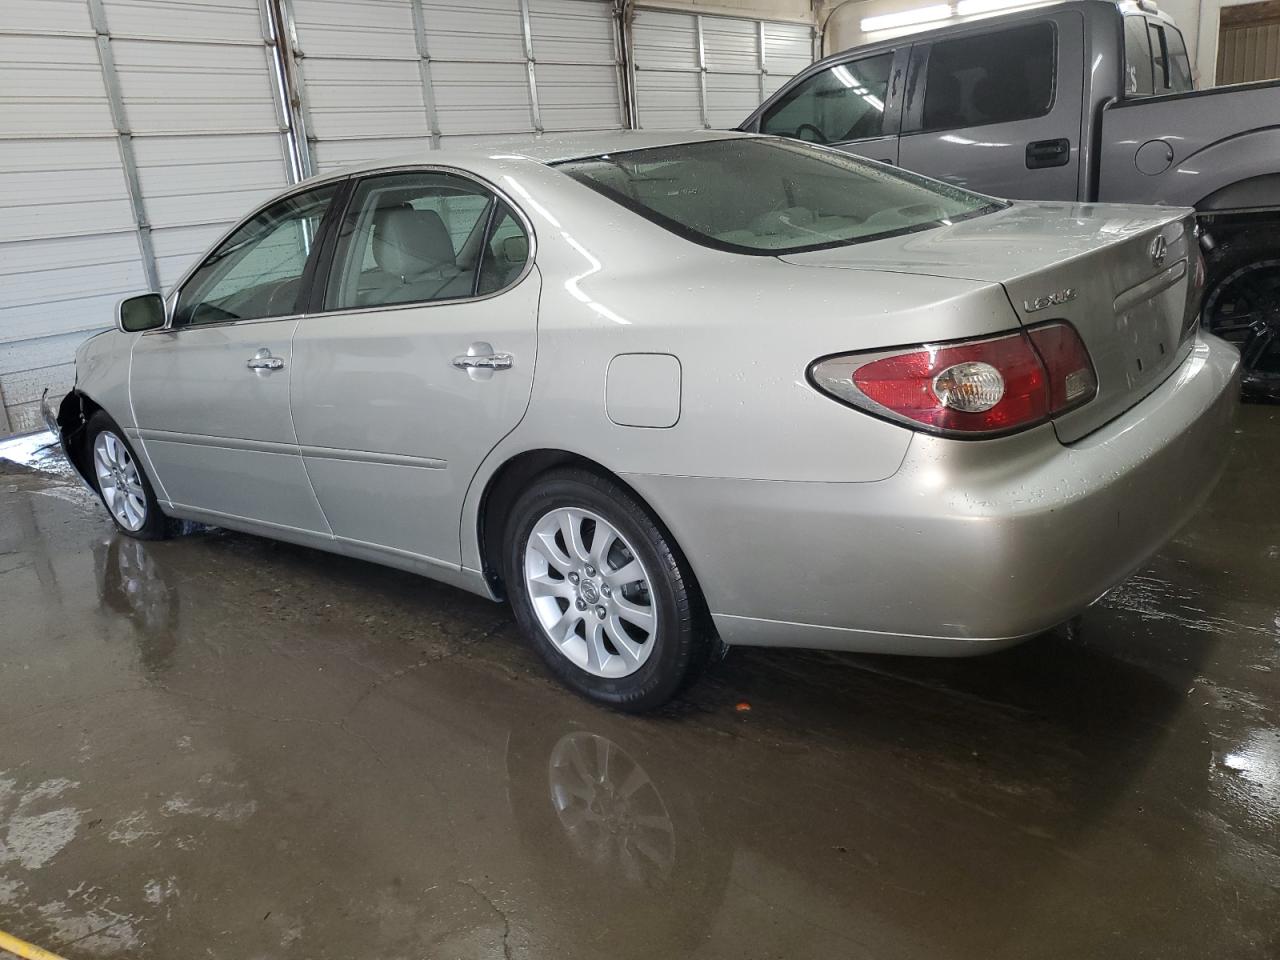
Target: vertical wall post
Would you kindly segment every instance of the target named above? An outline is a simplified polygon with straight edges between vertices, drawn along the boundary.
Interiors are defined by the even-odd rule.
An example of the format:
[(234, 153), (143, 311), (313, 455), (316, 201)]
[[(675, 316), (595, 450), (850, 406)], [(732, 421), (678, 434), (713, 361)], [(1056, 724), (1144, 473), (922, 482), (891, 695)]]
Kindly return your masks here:
[(709, 129), (710, 125), (707, 95), (707, 71), (703, 17), (696, 14), (695, 19), (696, 28), (697, 60), (700, 110), (703, 127)]
[(431, 59), (422, 0), (410, 0), (411, 4), (420, 77), (426, 119), (433, 149), (438, 149), (441, 144), (441, 134), (432, 76)]
[(273, 81), (273, 98), (284, 150), (284, 162), (288, 183), (296, 183), (305, 177), (308, 165), (304, 160), (305, 138), (300, 142), (293, 122), (292, 97), (289, 88), (285, 59), (288, 55), (281, 42), (279, 24), (283, 21), (279, 16), (275, 0), (258, 0), (261, 27), (265, 53)]
[(766, 80), (768, 72), (767, 61), (765, 22), (762, 20), (757, 22), (758, 56), (758, 67), (759, 71), (758, 82), (758, 94), (760, 102), (763, 102), (766, 96)]
[(305, 179), (315, 173), (314, 161), (311, 152), (306, 93), (299, 62), (304, 55), (298, 41), (291, 0), (266, 0), (271, 15), (282, 90), (288, 122), (293, 157), (301, 178)]
[(527, 69), (528, 83), (531, 107), (531, 117), (534, 130), (539, 134), (543, 133), (543, 128), (536, 79), (535, 60), (531, 30), (529, 0), (519, 0), (521, 18), (523, 43)]
[(623, 63), (623, 76), (625, 99), (626, 125), (633, 129), (640, 129), (640, 123), (637, 88), (634, 37), (634, 23), (635, 15), (634, 0), (615, 0), (615, 5), (618, 37)]
[(133, 136), (128, 121), (111, 44), (109, 29), (102, 0), (87, 0), (92, 26), (94, 30), (100, 68), (114, 127), (132, 215), (135, 225), (143, 273), (149, 287), (153, 291), (160, 291), (158, 268), (151, 235), (151, 226), (146, 213), (133, 144)]

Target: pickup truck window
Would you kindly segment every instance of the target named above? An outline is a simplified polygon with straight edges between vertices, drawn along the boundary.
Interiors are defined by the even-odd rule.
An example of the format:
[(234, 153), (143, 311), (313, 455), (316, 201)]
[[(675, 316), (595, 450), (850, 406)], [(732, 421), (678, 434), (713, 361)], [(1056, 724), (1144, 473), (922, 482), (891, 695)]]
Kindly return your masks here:
[(1145, 18), (1140, 16), (1126, 16), (1124, 20), (1125, 54), (1126, 58), (1125, 77), (1125, 94), (1129, 97), (1140, 97), (1152, 95), (1154, 91), (1153, 70), (1150, 41)]
[(832, 66), (798, 84), (763, 116), (759, 132), (824, 144), (841, 143), (886, 135), (884, 116), (893, 54), (891, 52), (851, 62)]
[(1042, 22), (989, 33), (936, 42), (930, 51), (926, 75), (923, 121), (924, 130), (959, 128), (1016, 121), (1043, 116), (1052, 108), (1054, 90), (1056, 39), (1052, 22)]
[(1193, 88), (1188, 57), (1181, 34), (1175, 29), (1164, 24), (1148, 20), (1152, 53), (1155, 90), (1157, 94), (1184, 92)]

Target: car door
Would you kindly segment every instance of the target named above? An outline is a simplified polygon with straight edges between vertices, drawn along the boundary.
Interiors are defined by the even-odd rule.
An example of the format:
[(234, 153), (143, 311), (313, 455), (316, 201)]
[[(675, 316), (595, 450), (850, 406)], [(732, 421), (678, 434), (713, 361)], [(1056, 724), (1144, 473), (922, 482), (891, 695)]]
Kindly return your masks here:
[(902, 91), (908, 52), (906, 47), (847, 60), (827, 66), (798, 78), (767, 105), (751, 126), (762, 133), (793, 138), (831, 146), (871, 159), (892, 163), (898, 162), (898, 130)]
[(355, 189), (338, 232), (320, 311), (302, 320), (295, 339), (292, 411), (305, 464), (335, 538), (350, 544), (455, 567), (460, 563), (460, 516), (465, 493), (482, 459), (522, 418), (532, 390), (540, 277), (531, 264), (531, 232), (524, 218), (490, 187), (454, 170), (434, 169), (383, 174), (362, 179)]
[(911, 56), (898, 157), (902, 166), (956, 185), (992, 195), (1022, 199), (1076, 200), (1078, 192), (1083, 74), (1083, 20), (1077, 11), (1067, 11), (996, 30), (975, 31), (914, 46)]
[(141, 441), (166, 499), (183, 512), (246, 521), (283, 532), (329, 533), (306, 476), (289, 411), (292, 343), (324, 219), (342, 185), (328, 184), (270, 204), (228, 235), (183, 282), (172, 299), (172, 316), (167, 327), (140, 336), (133, 350), (130, 379), (131, 400)]

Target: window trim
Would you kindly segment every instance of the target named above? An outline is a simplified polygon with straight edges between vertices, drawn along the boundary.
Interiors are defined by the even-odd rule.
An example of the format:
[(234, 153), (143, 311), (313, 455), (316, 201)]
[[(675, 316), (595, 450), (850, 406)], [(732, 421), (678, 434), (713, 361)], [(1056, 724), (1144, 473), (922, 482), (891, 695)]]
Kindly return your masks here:
[(276, 316), (246, 318), (198, 324), (174, 324), (177, 303), (182, 290), (205, 263), (231, 236), (252, 220), (274, 205), (315, 191), (332, 184), (337, 184), (337, 189), (321, 221), (313, 247), (301, 276), (297, 303), (309, 305), (312, 300), (316, 265), (334, 221), (335, 211), (345, 208), (352, 174), (342, 173), (297, 184), (297, 188), (275, 196), (260, 204), (230, 227), (184, 272), (165, 297), (166, 321), (162, 327), (147, 331), (142, 335), (173, 334), (189, 330), (218, 328), (241, 324), (294, 320), (306, 315), (305, 311)]
[[(350, 175), (350, 186), (344, 198), (341, 219), (335, 222), (316, 272), (321, 280), (311, 288), (307, 312), (299, 316), (303, 319), (314, 316), (348, 315), (424, 308), (480, 302), (502, 295), (522, 284), (535, 266), (536, 235), (529, 217), (508, 193), (481, 175), (445, 164), (406, 164), (378, 168)], [(354, 198), (363, 181), (383, 176), (413, 173), (439, 173), (454, 175), (477, 184), (507, 206), (514, 214), (528, 237), (529, 252), (521, 272), (509, 284), (487, 294), (436, 300), (412, 301), (403, 303), (354, 307), (325, 308), (323, 304), (330, 284), (334, 282), (334, 271), (341, 224), (345, 224), (354, 209)], [(486, 239), (495, 225), (492, 211), (485, 228)]]
[[(1042, 119), (1051, 115), (1058, 106), (1058, 83), (1060, 66), (1061, 34), (1057, 20), (1053, 16), (1021, 21), (997, 29), (973, 31), (912, 44), (904, 102), (901, 136), (938, 133), (954, 130), (966, 130)], [(934, 48), (939, 44), (990, 36), (1041, 25), (1048, 25), (1052, 34), (1053, 59), (1050, 77), (1051, 81), (1050, 98), (1045, 111), (1031, 116), (973, 124), (925, 127), (924, 122), (924, 110), (928, 89), (928, 68)]]
[(911, 44), (904, 43), (895, 47), (862, 53), (832, 62), (824, 62), (821, 69), (811, 70), (796, 76), (779, 90), (776, 95), (763, 105), (751, 124), (754, 132), (766, 136), (775, 136), (787, 139), (800, 139), (778, 133), (764, 132), (763, 127), (769, 115), (789, 104), (784, 102), (796, 89), (818, 78), (836, 67), (842, 67), (888, 55), (890, 59), (889, 75), (883, 114), (884, 131), (875, 136), (825, 142), (816, 146), (837, 146), (882, 141), (899, 136), (902, 126), (902, 98), (899, 92), (898, 74), (906, 70), (906, 61)]

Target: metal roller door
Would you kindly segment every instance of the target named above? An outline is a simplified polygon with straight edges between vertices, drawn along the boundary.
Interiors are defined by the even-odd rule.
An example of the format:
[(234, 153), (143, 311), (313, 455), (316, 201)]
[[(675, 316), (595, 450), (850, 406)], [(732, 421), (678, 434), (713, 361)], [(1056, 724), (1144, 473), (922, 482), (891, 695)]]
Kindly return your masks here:
[(612, 3), (593, 0), (286, 0), (313, 164), (315, 171), (441, 145), (536, 132), (620, 128), (624, 125), (617, 36)]
[(46, 386), (56, 393), (71, 385), (74, 349), (85, 336), (111, 323), (114, 301), (128, 292), (169, 285), (212, 238), (252, 204), (287, 182), (288, 176), (267, 37), (257, 0), (2, 0), (0, 16), (0, 281), (0, 435), (34, 429), (39, 425), (38, 399)]
[(758, 104), (813, 61), (813, 29), (811, 24), (692, 14), (639, 7), (631, 27), (633, 75), (637, 126), (650, 129), (731, 128), (742, 122)]

